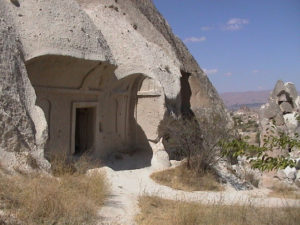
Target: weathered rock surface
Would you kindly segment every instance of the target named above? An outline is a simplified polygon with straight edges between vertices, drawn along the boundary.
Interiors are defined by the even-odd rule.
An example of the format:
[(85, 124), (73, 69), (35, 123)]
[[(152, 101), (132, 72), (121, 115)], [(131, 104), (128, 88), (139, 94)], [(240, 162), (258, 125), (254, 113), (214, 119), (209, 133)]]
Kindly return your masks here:
[(281, 111), (285, 114), (294, 112), (293, 111), (293, 106), (288, 102), (282, 102), (280, 105), (280, 107)]
[[(35, 78), (44, 71), (40, 65), (48, 65), (52, 59), (57, 67), (53, 71), (64, 71), (63, 63), (68, 63), (68, 69), (72, 68), (71, 63), (85, 66), (94, 65), (91, 69), (84, 73), (85, 78), (91, 74), (95, 77), (98, 70), (109, 67), (115, 83), (124, 78), (130, 79), (135, 76), (140, 75), (151, 78), (159, 83), (163, 91), (166, 113), (179, 116), (184, 112), (188, 111), (199, 117), (215, 114), (219, 116), (226, 125), (227, 117), (223, 103), (209, 80), (181, 40), (176, 37), (167, 23), (150, 0), (141, 1), (131, 0), (114, 1), (106, 0), (19, 0), (19, 6), (7, 0), (0, 0), (1, 38), (1, 59), (0, 63), (1, 81), (0, 87), (1, 93), (0, 125), (1, 159), (5, 159), (4, 155), (11, 153), (11, 158), (15, 157), (17, 152), (28, 152), (39, 160), (43, 157), (43, 152), (47, 139), (47, 124), (48, 114), (44, 115), (42, 109), (36, 106), (36, 96), (30, 80), (28, 79), (29, 69), (35, 70), (36, 74), (31, 71)], [(128, 90), (128, 86), (113, 84), (115, 93), (123, 94)], [(99, 80), (91, 81), (87, 79), (82, 81), (82, 85), (88, 83), (100, 83), (104, 80), (98, 76)], [(159, 160), (164, 160), (168, 157), (162, 152), (153, 155)], [(71, 88), (77, 93), (90, 90), (80, 85), (79, 89)], [(36, 83), (39, 88), (50, 88)], [(93, 94), (102, 90), (93, 88)], [(56, 134), (62, 131), (57, 129)]]
[(261, 120), (263, 120), (263, 118), (270, 119), (268, 120), (273, 120), (274, 118), (276, 125), (280, 126), (284, 124), (284, 121), (283, 116), (281, 112), (281, 110), (278, 104), (276, 104), (275, 100), (272, 99), (267, 103), (261, 107), (260, 116)]
[(281, 92), (285, 89), (284, 84), (285, 83), (281, 80), (278, 80), (275, 86), (271, 95), (271, 96), (274, 100), (278, 95), (280, 95)]
[(154, 170), (161, 170), (169, 168), (171, 165), (168, 154), (165, 150), (161, 139), (158, 143), (154, 144), (151, 145), (153, 152), (153, 156), (151, 161), (151, 165)]
[(104, 61), (113, 61), (111, 53), (107, 44), (103, 36), (86, 14), (82, 11), (76, 1), (72, 0), (19, 0), (21, 6), (17, 7), (8, 0), (0, 0), (0, 7), (5, 8), (13, 22), (12, 26), (16, 29), (19, 38), (23, 46), (23, 53), (26, 61), (33, 58), (43, 55), (67, 55), (79, 58)]
[[(35, 106), (35, 94), (33, 89), (27, 76), (22, 54), (22, 45), (17, 41), (15, 31), (10, 20), (2, 17), (0, 20), (0, 105), (0, 163), (9, 169), (28, 170), (32, 162), (32, 167), (36, 166), (41, 168), (48, 169), (49, 165), (43, 158), (43, 149), (45, 141), (47, 138), (46, 134), (47, 125), (42, 111), (39, 107)], [(5, 15), (5, 8), (1, 7), (0, 14)]]
[(277, 83), (269, 99), (268, 103), (262, 106), (260, 112), (260, 123), (264, 134), (267, 128), (266, 125), (266, 118), (269, 123), (274, 125), (282, 131), (290, 133), (295, 133), (297, 130), (299, 125), (298, 124), (297, 118), (299, 111), (299, 106), (298, 102), (299, 97), (295, 85), (291, 83), (284, 83), (280, 79)]
[(289, 132), (293, 134), (294, 130), (295, 131), (297, 132), (297, 128), (299, 127), (299, 121), (296, 119), (297, 113), (293, 112), (294, 113), (289, 113), (285, 115), (284, 116), (285, 124), (288, 130), (292, 132)]
[(289, 96), (293, 101), (293, 102), (297, 99), (298, 95), (298, 93), (294, 84), (290, 82), (289, 82), (285, 84), (285, 90), (289, 95)]
[(300, 109), (300, 96), (298, 96), (295, 102), (297, 109), (298, 107), (298, 113)]
[(295, 180), (296, 179), (296, 175), (297, 171), (296, 168), (295, 168), (288, 167), (284, 169), (284, 173), (285, 173), (287, 178), (291, 180)]
[(186, 47), (173, 33), (166, 21), (154, 6), (151, 0), (140, 1), (134, 0), (113, 1), (103, 0), (99, 1), (93, 0), (77, 0), (85, 11), (96, 25), (102, 32), (108, 43), (117, 62), (118, 66), (116, 73), (117, 77), (122, 77), (128, 74), (141, 72), (160, 81), (164, 89), (166, 96), (170, 99), (167, 107), (172, 110), (180, 110), (176, 98), (180, 98), (180, 89), (183, 82), (188, 82), (191, 92), (188, 100), (191, 108), (195, 114), (202, 116), (207, 115), (205, 108), (210, 109), (224, 117), (224, 106), (215, 89)]

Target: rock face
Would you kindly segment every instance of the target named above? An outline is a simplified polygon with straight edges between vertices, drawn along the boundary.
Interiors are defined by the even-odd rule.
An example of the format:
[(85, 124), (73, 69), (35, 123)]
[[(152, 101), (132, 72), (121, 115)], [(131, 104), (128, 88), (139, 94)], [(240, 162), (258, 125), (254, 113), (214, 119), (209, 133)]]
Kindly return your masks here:
[[(27, 168), (31, 166), (45, 169), (49, 169), (49, 165), (44, 159), (43, 152), (44, 144), (47, 138), (47, 125), (42, 111), (39, 107), (35, 106), (35, 102), (36, 96), (28, 78), (22, 53), (22, 45), (17, 41), (15, 31), (9, 19), (0, 18), (0, 94), (0, 164), (8, 169), (17, 169), (22, 170), (35, 169), (37, 168)], [(0, 14), (5, 15), (4, 8), (1, 7)]]
[[(266, 136), (273, 135), (277, 136), (281, 133), (294, 137), (296, 133), (300, 134), (300, 127), (299, 116), (300, 110), (298, 102), (299, 98), (297, 91), (293, 83), (284, 83), (283, 81), (279, 80), (276, 85), (270, 96), (268, 103), (262, 106), (260, 110), (259, 117), (261, 129), (261, 144), (264, 144), (264, 138), (266, 134)], [(272, 187), (272, 186), (276, 185), (276, 182), (284, 182), (289, 184), (293, 184), (296, 180), (297, 176), (296, 176), (298, 169), (289, 167), (284, 170), (279, 170), (276, 174), (275, 172), (266, 174), (263, 174), (262, 180), (268, 180), (265, 185)], [(296, 160), (299, 156), (300, 150), (295, 148), (293, 149), (274, 149), (268, 155), (275, 156), (284, 155), (285, 157), (289, 157)]]
[(262, 129), (262, 133), (263, 135), (267, 133), (267, 130), (270, 130), (272, 126), (275, 127), (275, 132), (282, 132), (286, 133), (290, 135), (294, 135), (294, 133), (298, 131), (300, 125), (298, 117), (300, 110), (298, 103), (299, 95), (298, 97), (297, 91), (293, 83), (284, 83), (283, 81), (279, 80), (276, 85), (270, 96), (268, 103), (262, 106), (260, 112), (260, 121)]
[[(212, 84), (183, 44), (173, 33), (169, 26), (150, 0), (139, 1), (135, 0), (76, 0), (19, 0), (19, 5), (7, 0), (0, 0), (0, 28), (1, 32), (0, 49), (1, 96), (0, 121), (0, 159), (14, 168), (19, 152), (26, 152), (27, 159), (33, 157), (41, 167), (49, 168), (43, 159), (43, 152), (62, 152), (69, 155), (91, 152), (102, 157), (113, 151), (144, 150), (152, 153), (149, 141), (158, 141), (157, 126), (167, 113), (177, 116), (191, 114), (200, 117), (218, 114), (226, 124), (227, 120), (224, 106)], [(290, 95), (285, 102), (290, 103), (290, 98), (295, 98), (291, 85), (287, 85)], [(157, 153), (158, 160), (168, 158), (162, 153)], [(289, 105), (281, 105), (285, 112), (291, 111)], [(300, 101), (294, 100), (292, 107)]]

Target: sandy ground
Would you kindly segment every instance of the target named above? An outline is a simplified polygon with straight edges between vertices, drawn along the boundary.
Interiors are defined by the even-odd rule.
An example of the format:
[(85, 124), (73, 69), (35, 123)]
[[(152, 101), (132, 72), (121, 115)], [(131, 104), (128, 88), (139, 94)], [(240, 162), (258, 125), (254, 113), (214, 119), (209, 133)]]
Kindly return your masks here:
[[(114, 225), (118, 224), (123, 225), (135, 225), (134, 218), (137, 213), (139, 213), (138, 200), (138, 196), (145, 195), (158, 196), (168, 199), (189, 201), (198, 202), (209, 204), (219, 203), (228, 205), (233, 204), (251, 204), (255, 206), (276, 207), (293, 206), (300, 207), (300, 200), (285, 200), (277, 198), (266, 198), (268, 191), (267, 189), (256, 189), (249, 191), (237, 191), (228, 185), (226, 186), (226, 190), (222, 192), (210, 192), (206, 191), (192, 192), (188, 192), (177, 190), (157, 184), (149, 177), (153, 170), (151, 167), (142, 168), (142, 166), (138, 165), (139, 160), (133, 156), (129, 156), (118, 160), (113, 165), (111, 164), (100, 169), (105, 171), (108, 179), (111, 185), (111, 193), (100, 212), (103, 221), (98, 225)], [(137, 169), (126, 169), (126, 167), (131, 168), (139, 168)]]

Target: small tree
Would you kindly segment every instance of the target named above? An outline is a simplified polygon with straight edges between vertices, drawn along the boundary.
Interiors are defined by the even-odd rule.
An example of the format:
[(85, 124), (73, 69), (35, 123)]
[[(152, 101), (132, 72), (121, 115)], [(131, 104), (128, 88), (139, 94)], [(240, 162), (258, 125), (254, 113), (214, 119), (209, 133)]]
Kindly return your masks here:
[(176, 152), (180, 158), (186, 157), (188, 169), (192, 169), (199, 173), (202, 173), (206, 171), (211, 170), (220, 158), (220, 148), (218, 143), (228, 135), (224, 126), (220, 125), (220, 119), (223, 124), (221, 117), (216, 116), (209, 118), (176, 118), (169, 117), (165, 118), (161, 123), (159, 127), (160, 135), (171, 144), (173, 148), (176, 148)]

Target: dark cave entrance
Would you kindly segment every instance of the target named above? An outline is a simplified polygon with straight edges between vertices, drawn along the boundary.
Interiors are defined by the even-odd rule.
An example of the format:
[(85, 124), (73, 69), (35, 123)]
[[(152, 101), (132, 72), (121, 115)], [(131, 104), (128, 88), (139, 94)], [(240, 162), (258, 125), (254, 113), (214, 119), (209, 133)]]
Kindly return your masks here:
[(189, 78), (191, 75), (191, 74), (181, 71), (182, 77), (180, 78), (181, 88), (180, 94), (181, 100), (181, 112), (184, 118), (190, 118), (194, 117), (194, 114), (191, 109), (191, 105), (190, 102), (192, 94), (191, 88), (189, 82)]
[(76, 108), (75, 135), (75, 150), (74, 155), (79, 155), (84, 153), (88, 151), (93, 145), (94, 139), (95, 109), (94, 107), (91, 107), (87, 108)]

